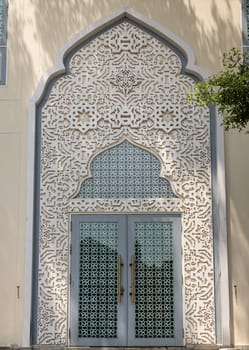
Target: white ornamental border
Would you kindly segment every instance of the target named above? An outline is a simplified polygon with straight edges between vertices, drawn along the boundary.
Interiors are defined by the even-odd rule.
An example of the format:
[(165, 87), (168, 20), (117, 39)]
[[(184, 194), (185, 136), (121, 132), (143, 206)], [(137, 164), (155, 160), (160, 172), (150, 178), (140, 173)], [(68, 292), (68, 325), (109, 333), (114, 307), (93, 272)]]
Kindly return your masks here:
[[(60, 75), (66, 71), (63, 62), (64, 57), (72, 50), (82, 42), (118, 20), (124, 17), (131, 19), (148, 29), (157, 34), (185, 54), (187, 58), (187, 64), (185, 72), (192, 74), (200, 79), (207, 77), (206, 73), (196, 66), (192, 50), (181, 40), (172, 33), (152, 20), (147, 18), (128, 7), (121, 7), (121, 8), (80, 32), (68, 41), (58, 54), (55, 66), (48, 71), (42, 78), (30, 103), (29, 112), (28, 147), (27, 194), (26, 239), (25, 246), (25, 277), (24, 284), (25, 288), (24, 295), (24, 316), (23, 337), (22, 346), (30, 346), (31, 301), (32, 293), (32, 259), (33, 237), (34, 195), (34, 170), (35, 148), (35, 125), (36, 107), (39, 103), (45, 89), (49, 82), (55, 77)], [(230, 318), (229, 301), (228, 278), (227, 242), (226, 219), (225, 175), (224, 170), (224, 137), (223, 130), (217, 119), (216, 136), (216, 159), (217, 163), (216, 167), (217, 193), (215, 198), (217, 210), (217, 236), (215, 241), (216, 255), (220, 257), (218, 267), (216, 274), (219, 278), (218, 286), (220, 297), (220, 308), (219, 313), (221, 338), (217, 341), (223, 345), (230, 345)]]

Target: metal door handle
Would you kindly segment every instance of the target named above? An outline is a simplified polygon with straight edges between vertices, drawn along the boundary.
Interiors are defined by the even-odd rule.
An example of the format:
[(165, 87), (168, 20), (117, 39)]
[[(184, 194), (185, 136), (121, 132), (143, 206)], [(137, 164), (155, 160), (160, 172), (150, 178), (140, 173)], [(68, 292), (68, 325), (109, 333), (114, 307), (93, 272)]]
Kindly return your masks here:
[(133, 254), (131, 257), (131, 265), (130, 263), (131, 269), (131, 294), (130, 292), (131, 299), (131, 303), (134, 304), (135, 302), (135, 260)]
[(121, 283), (122, 285), (122, 273), (121, 269), (123, 265), (121, 255), (119, 255), (118, 258), (118, 295), (117, 299), (118, 304), (121, 304), (121, 300), (125, 290), (122, 286)]

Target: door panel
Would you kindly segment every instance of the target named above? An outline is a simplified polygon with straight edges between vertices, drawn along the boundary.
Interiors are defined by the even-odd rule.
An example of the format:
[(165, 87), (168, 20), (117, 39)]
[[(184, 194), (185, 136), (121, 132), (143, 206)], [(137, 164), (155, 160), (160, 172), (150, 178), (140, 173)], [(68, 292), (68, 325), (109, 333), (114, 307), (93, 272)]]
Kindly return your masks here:
[(127, 321), (126, 295), (120, 295), (121, 288), (127, 284), (126, 277), (122, 270), (127, 263), (126, 259), (126, 216), (114, 215), (83, 216), (75, 215), (72, 221), (73, 225), (72, 236), (72, 264), (71, 269), (72, 273), (71, 282), (71, 344), (100, 346), (104, 345), (117, 346), (124, 344), (126, 341), (126, 333), (123, 326)]
[(72, 253), (71, 316), (71, 345), (106, 346), (148, 346), (183, 345), (182, 326), (181, 246), (180, 229), (180, 217), (155, 215), (72, 215), (73, 226), (72, 235)]
[[(179, 218), (173, 217), (150, 215), (130, 215), (128, 218), (128, 230), (130, 239), (128, 249), (128, 256), (134, 256), (135, 274), (133, 278), (131, 268), (129, 272), (128, 280), (135, 280), (135, 299), (133, 304), (131, 299), (128, 300), (129, 333), (128, 345), (141, 346), (164, 346), (183, 345), (182, 306), (182, 299), (181, 270), (180, 266), (181, 256), (180, 227)], [(178, 304), (178, 310), (175, 305)]]

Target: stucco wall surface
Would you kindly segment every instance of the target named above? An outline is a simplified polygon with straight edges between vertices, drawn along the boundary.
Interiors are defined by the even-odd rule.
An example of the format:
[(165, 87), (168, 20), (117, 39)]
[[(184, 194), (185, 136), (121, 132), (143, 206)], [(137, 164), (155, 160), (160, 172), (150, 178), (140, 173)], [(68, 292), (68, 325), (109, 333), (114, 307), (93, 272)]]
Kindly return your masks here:
[[(28, 110), (29, 102), (42, 76), (55, 63), (58, 50), (75, 34), (105, 16), (123, 6), (128, 6), (145, 16), (157, 22), (171, 31), (190, 46), (196, 58), (196, 64), (209, 73), (215, 73), (220, 69), (219, 58), (222, 53), (232, 47), (241, 45), (241, 0), (126, 0), (9, 0), (7, 85), (0, 88), (0, 212), (1, 234), (0, 257), (0, 345), (18, 344), (27, 345), (27, 339), (23, 338), (25, 321), (24, 303), (25, 283), (25, 243), (26, 221), (27, 163), (29, 155), (27, 143), (28, 133)], [(249, 344), (249, 281), (246, 267), (249, 265), (249, 237), (248, 226), (249, 210), (247, 205), (249, 196), (249, 168), (247, 152), (249, 141), (248, 134), (226, 133), (227, 192), (228, 214), (228, 229), (230, 240), (230, 277), (233, 317), (232, 325), (235, 344)]]

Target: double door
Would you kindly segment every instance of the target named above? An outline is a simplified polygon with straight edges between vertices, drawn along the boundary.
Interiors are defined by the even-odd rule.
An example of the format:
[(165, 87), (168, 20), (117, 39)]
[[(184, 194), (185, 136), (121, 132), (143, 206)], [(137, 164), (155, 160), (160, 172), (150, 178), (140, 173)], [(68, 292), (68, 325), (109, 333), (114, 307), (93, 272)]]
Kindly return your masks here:
[(70, 321), (71, 345), (95, 346), (183, 346), (182, 286), (181, 263), (181, 243), (180, 218), (176, 216), (146, 215), (72, 215), (71, 290), (71, 304)]

